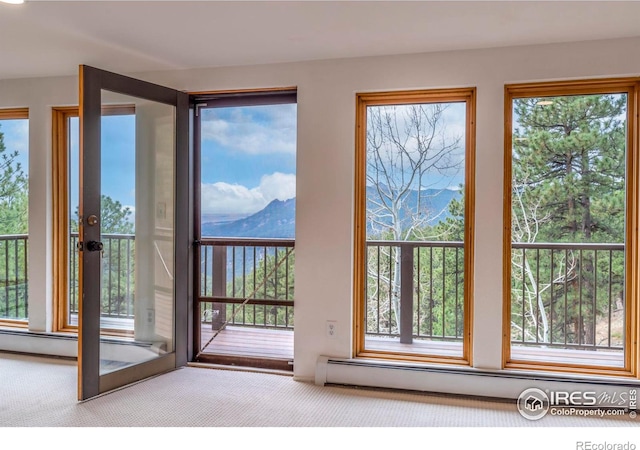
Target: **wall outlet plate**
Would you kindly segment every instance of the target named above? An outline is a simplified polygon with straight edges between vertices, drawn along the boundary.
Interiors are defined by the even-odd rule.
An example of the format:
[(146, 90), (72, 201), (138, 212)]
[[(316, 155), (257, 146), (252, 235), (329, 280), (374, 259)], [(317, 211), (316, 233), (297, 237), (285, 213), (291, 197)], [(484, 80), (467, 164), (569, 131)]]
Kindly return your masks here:
[(328, 320), (326, 323), (326, 334), (328, 338), (336, 338), (337, 334), (337, 321)]

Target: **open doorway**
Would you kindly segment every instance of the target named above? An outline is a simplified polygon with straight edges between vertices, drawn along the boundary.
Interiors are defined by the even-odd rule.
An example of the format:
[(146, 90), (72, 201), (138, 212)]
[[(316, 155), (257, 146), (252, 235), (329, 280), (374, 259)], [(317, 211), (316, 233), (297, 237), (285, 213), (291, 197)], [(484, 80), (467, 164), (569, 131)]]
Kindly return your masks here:
[(195, 291), (197, 304), (194, 317), (196, 361), (230, 365), (248, 366), (292, 371), (293, 365), (295, 214), (297, 97), (294, 89), (272, 91), (203, 95), (195, 98), (195, 221), (196, 235)]

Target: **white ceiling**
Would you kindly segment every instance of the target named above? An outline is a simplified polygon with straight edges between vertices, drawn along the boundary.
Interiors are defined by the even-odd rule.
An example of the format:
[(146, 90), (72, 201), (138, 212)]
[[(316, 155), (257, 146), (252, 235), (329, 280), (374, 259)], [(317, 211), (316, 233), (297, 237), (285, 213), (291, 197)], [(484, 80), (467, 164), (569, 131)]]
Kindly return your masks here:
[(267, 63), (520, 45), (640, 36), (640, 1), (539, 1), (470, 1), (302, 1), (296, 2), (246, 1), (80, 1), (27, 0), (23, 5), (0, 4), (0, 79), (76, 74), (78, 64), (88, 64), (114, 71), (129, 72)]

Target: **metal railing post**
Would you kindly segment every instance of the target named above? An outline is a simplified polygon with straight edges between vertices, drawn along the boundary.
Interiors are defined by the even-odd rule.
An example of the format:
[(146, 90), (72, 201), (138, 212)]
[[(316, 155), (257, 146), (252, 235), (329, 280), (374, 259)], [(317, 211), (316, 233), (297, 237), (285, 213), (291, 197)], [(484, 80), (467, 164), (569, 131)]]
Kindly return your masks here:
[[(213, 246), (212, 265), (212, 295), (215, 297), (226, 297), (227, 271), (227, 246), (223, 245), (219, 245)], [(226, 303), (212, 303), (212, 330), (218, 330), (226, 321)]]
[(414, 260), (414, 248), (411, 244), (400, 244), (401, 269), (400, 288), (400, 342), (404, 344), (411, 344), (413, 341), (413, 302), (414, 280), (413, 272)]

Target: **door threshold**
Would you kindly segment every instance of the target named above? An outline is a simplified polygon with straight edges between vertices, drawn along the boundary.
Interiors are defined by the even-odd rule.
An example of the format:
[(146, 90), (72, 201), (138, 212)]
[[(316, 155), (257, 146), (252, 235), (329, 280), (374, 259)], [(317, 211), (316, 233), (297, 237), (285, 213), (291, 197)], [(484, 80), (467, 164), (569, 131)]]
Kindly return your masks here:
[(210, 369), (224, 370), (246, 372), (253, 372), (258, 373), (279, 375), (292, 377), (294, 373), (290, 370), (280, 370), (246, 366), (219, 364), (204, 362), (188, 362), (186, 367), (192, 367)]
[(213, 353), (200, 353), (195, 357), (195, 362), (202, 363), (207, 363), (225, 366), (254, 368), (289, 372), (293, 372), (293, 361), (288, 359), (273, 358), (259, 357), (215, 354)]

